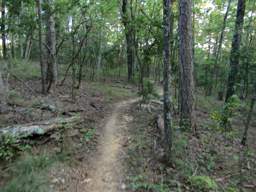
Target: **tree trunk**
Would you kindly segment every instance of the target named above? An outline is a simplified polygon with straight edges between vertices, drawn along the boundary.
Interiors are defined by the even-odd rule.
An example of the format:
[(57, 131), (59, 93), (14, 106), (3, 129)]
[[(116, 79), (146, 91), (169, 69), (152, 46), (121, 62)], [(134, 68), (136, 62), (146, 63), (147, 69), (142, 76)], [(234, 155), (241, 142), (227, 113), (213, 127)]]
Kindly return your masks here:
[(194, 118), (194, 90), (193, 67), (193, 53), (192, 30), (192, 0), (180, 0), (180, 14), (179, 25), (180, 45), (179, 43), (180, 51), (180, 58), (179, 56), (180, 64), (180, 125), (182, 129), (195, 129)]
[(22, 50), (24, 50), (22, 58), (25, 59), (29, 59), (31, 50), (32, 43), (33, 33), (32, 28), (30, 28), (30, 32), (28, 33), (24, 44), (24, 49)]
[(17, 57), (15, 55), (15, 40), (14, 35), (12, 32), (11, 39), (11, 54), (12, 58), (13, 58)]
[(250, 107), (247, 118), (245, 125), (245, 128), (242, 140), (241, 139), (241, 144), (244, 145), (246, 145), (248, 132), (252, 116), (254, 106), (256, 97), (256, 95), (251, 99), (250, 106)]
[(215, 76), (215, 89), (217, 85), (218, 75), (218, 64), (221, 53), (223, 41), (224, 39), (224, 34), (226, 27), (227, 20), (230, 8), (231, 2), (233, 0), (229, 0), (228, 3), (225, 15), (224, 16), (223, 23), (220, 36), (217, 49), (216, 51), (214, 65), (214, 70), (212, 74), (213, 75)]
[(102, 65), (102, 30), (100, 27), (99, 36), (98, 48), (97, 59), (97, 72), (100, 72)]
[(55, 22), (54, 15), (52, 10), (52, 6), (53, 6), (52, 0), (47, 0), (49, 7), (46, 14), (47, 16), (47, 24), (46, 30), (47, 28), (46, 42), (47, 46), (48, 70), (47, 69), (48, 75), (48, 80), (49, 82), (47, 90), (49, 93), (49, 91), (53, 85), (54, 89), (56, 87), (57, 79), (57, 72), (56, 53), (56, 39)]
[[(248, 53), (254, 46), (251, 40), (254, 32), (254, 24), (253, 26), (254, 15), (253, 10), (255, 10), (256, 6), (256, 5), (255, 1), (252, 7), (250, 12), (251, 12), (248, 24), (246, 27), (247, 27), (247, 31), (245, 41), (246, 52)], [(249, 67), (251, 64), (249, 60), (249, 55), (246, 56), (246, 57), (244, 69), (243, 71), (244, 71), (242, 76), (243, 82), (242, 92), (240, 97), (244, 99), (246, 99), (248, 95), (249, 89), (249, 81), (250, 67)]]
[(41, 0), (37, 0), (37, 4), (38, 20), (38, 28), (39, 44), (39, 51), (40, 63), (41, 73), (41, 77), (42, 93), (45, 94), (46, 92), (46, 68), (45, 63), (43, 59), (43, 53), (42, 36), (42, 23), (41, 10), (42, 12), (41, 7)]
[[(75, 54), (75, 34), (72, 34), (72, 67), (71, 65), (72, 71), (72, 75), (71, 73), (72, 78), (71, 93), (72, 101), (75, 101), (75, 84), (76, 80), (75, 76), (76, 78), (75, 71), (76, 73), (75, 68), (75, 62), (77, 58), (75, 58), (74, 56)], [(78, 57), (80, 55), (76, 56)]]
[(6, 21), (5, 22), (6, 17), (6, 13), (5, 9), (6, 5), (6, 0), (2, 0), (2, 5), (1, 9), (2, 7), (1, 14), (1, 20), (2, 18), (1, 24), (2, 40), (2, 49), (3, 59), (7, 59), (7, 53), (6, 38), (6, 29), (5, 25)]
[(209, 82), (209, 77), (208, 77), (210, 69), (210, 62), (209, 64), (211, 57), (211, 33), (209, 33), (208, 42), (208, 50), (207, 59), (208, 61), (205, 66), (205, 83), (206, 87), (205, 96), (210, 96), (212, 93), (212, 82)]
[(225, 101), (227, 102), (230, 97), (235, 93), (235, 86), (238, 74), (239, 66), (239, 59), (240, 55), (239, 53), (243, 27), (244, 21), (245, 9), (246, 5), (246, 1), (244, 0), (238, 0), (237, 12), (235, 28), (232, 44), (231, 52), (230, 57), (230, 71), (229, 73), (227, 86), (226, 99)]
[(172, 148), (172, 134), (171, 115), (171, 91), (170, 87), (171, 79), (171, 75), (170, 54), (170, 32), (172, 29), (170, 31), (170, 20), (171, 0), (163, 0), (163, 58), (164, 68), (163, 72), (164, 92), (164, 131), (165, 135), (164, 139), (166, 158), (170, 159), (171, 152)]
[(131, 14), (129, 11), (129, 6), (131, 6), (130, 1), (128, 0), (123, 0), (122, 3), (122, 21), (125, 28), (126, 45), (127, 57), (128, 76), (128, 81), (131, 81), (133, 77), (133, 70), (135, 57), (134, 52), (134, 48), (133, 42), (134, 42), (133, 38), (133, 34), (134, 30), (132, 29), (131, 20)]
[(79, 89), (81, 85), (82, 81), (83, 69), (84, 64), (86, 61), (86, 55), (85, 53), (82, 59), (80, 59), (79, 64), (78, 80), (78, 84), (76, 88)]
[(0, 70), (0, 106), (1, 104), (5, 105), (6, 104), (6, 100), (7, 92), (6, 87), (3, 80), (2, 75)]

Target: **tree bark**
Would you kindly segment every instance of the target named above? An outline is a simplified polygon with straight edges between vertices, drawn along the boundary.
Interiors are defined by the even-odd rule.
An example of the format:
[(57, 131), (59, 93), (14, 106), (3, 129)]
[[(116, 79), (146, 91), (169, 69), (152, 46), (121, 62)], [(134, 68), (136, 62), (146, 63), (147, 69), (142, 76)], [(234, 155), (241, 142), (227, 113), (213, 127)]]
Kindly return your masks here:
[(55, 22), (53, 10), (53, 5), (52, 0), (47, 0), (49, 7), (47, 10), (46, 16), (47, 18), (46, 28), (47, 32), (46, 38), (47, 50), (47, 56), (48, 60), (47, 64), (48, 64), (47, 74), (48, 86), (47, 91), (49, 92), (52, 86), (55, 88), (57, 83), (57, 71), (56, 52), (56, 39)]
[(1, 128), (0, 131), (0, 137), (4, 135), (9, 135), (14, 137), (18, 139), (26, 138), (30, 136), (39, 135), (43, 135), (51, 131), (55, 130), (59, 128), (62, 128), (64, 124), (76, 122), (78, 119), (79, 121), (79, 117), (73, 116), (75, 117), (65, 118), (58, 118), (50, 120), (34, 123), (27, 124), (21, 125), (10, 126), (5, 128)]
[(1, 21), (2, 19), (1, 24), (2, 40), (2, 49), (3, 59), (7, 59), (7, 53), (6, 38), (6, 29), (5, 25), (6, 21), (5, 18), (6, 20), (6, 10), (5, 12), (6, 4), (6, 0), (2, 0), (1, 13)]
[(37, 0), (37, 4), (38, 20), (38, 30), (39, 42), (38, 46), (39, 44), (39, 51), (40, 63), (41, 73), (41, 77), (42, 93), (45, 94), (46, 92), (46, 68), (43, 58), (43, 53), (42, 36), (42, 21), (41, 10), (42, 12), (41, 5), (41, 0)]
[(6, 100), (7, 92), (6, 87), (3, 80), (2, 75), (0, 70), (0, 106), (1, 104), (5, 105), (6, 104)]
[(241, 142), (241, 144), (245, 146), (247, 142), (248, 132), (250, 125), (253, 113), (254, 105), (255, 105), (256, 95), (256, 82), (254, 79), (253, 95), (251, 99), (250, 106), (247, 117), (245, 124), (245, 128)]
[[(228, 3), (226, 11), (224, 16), (221, 32), (220, 37), (218, 43), (218, 45), (215, 56), (214, 65), (212, 76), (214, 76), (215, 80), (215, 88), (217, 87), (217, 83), (219, 72), (218, 73), (219, 68), (218, 64), (221, 54), (223, 41), (224, 39), (224, 35), (226, 27), (227, 20), (230, 9), (231, 3), (232, 0), (229, 0)], [(212, 80), (214, 79), (212, 78), (211, 78)]]
[(133, 41), (134, 43), (133, 34), (134, 30), (132, 28), (131, 14), (129, 11), (129, 6), (131, 6), (130, 1), (128, 0), (123, 0), (122, 3), (122, 20), (125, 30), (126, 43), (127, 61), (128, 77), (128, 81), (131, 81), (133, 77), (134, 60), (135, 60), (134, 48)]
[(31, 48), (32, 46), (33, 32), (31, 28), (31, 34), (29, 34), (26, 40), (24, 51), (23, 59), (29, 59), (30, 58)]
[(171, 79), (171, 75), (170, 54), (170, 32), (172, 29), (170, 30), (171, 25), (170, 24), (170, 20), (171, 0), (163, 0), (163, 58), (164, 68), (163, 72), (164, 94), (164, 134), (165, 154), (166, 154), (168, 159), (170, 159), (172, 147), (172, 134), (171, 115), (171, 91), (170, 87)]
[(230, 70), (228, 78), (227, 89), (225, 102), (227, 102), (230, 97), (235, 93), (235, 86), (238, 74), (240, 54), (239, 55), (241, 40), (243, 27), (244, 21), (245, 10), (246, 4), (246, 0), (238, 0), (237, 11), (236, 21), (234, 34), (233, 38), (231, 51), (230, 58)]
[[(251, 12), (249, 19), (248, 25), (246, 26), (247, 28), (246, 36), (245, 41), (246, 52), (248, 53), (254, 46), (251, 40), (252, 40), (253, 35), (254, 31), (254, 24), (253, 26), (254, 15), (253, 10), (255, 10), (256, 6), (256, 2), (254, 2), (252, 7), (250, 11), (248, 12)], [(243, 81), (243, 85), (242, 87), (241, 94), (240, 98), (245, 99), (248, 97), (249, 87), (249, 82), (250, 66), (251, 64), (249, 58), (250, 58), (250, 54), (249, 53), (246, 57), (244, 65), (246, 66), (242, 67), (243, 68), (244, 68), (242, 77)]]
[(180, 125), (182, 129), (195, 129), (194, 118), (194, 90), (193, 67), (193, 53), (192, 30), (192, 0), (180, 0), (180, 4), (179, 7), (180, 11), (179, 26), (179, 31), (180, 39), (179, 44), (180, 54), (179, 58), (180, 64)]
[(15, 40), (14, 35), (12, 32), (11, 39), (11, 54), (12, 58), (15, 58), (16, 57), (15, 52)]
[(256, 95), (251, 99), (250, 106), (250, 107), (247, 118), (245, 125), (245, 128), (241, 142), (241, 144), (245, 146), (247, 142), (247, 137), (250, 124), (252, 117), (254, 105), (255, 103)]

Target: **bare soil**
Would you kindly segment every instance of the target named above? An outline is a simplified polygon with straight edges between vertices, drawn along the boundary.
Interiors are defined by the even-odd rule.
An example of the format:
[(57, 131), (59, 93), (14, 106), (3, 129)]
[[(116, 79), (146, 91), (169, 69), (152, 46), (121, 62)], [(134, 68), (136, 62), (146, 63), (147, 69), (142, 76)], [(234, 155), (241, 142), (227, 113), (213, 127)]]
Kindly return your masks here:
[(100, 143), (98, 147), (98, 151), (93, 161), (94, 161), (88, 176), (88, 185), (85, 191), (92, 192), (118, 192), (125, 191), (126, 187), (123, 180), (124, 180), (122, 158), (123, 146), (123, 142), (127, 136), (124, 135), (124, 130), (127, 129), (127, 123), (131, 120), (129, 115), (125, 111), (130, 107), (132, 103), (136, 102), (136, 98), (132, 100), (124, 101), (120, 103), (115, 104), (114, 109), (110, 117), (107, 118), (103, 127), (103, 134), (100, 140)]

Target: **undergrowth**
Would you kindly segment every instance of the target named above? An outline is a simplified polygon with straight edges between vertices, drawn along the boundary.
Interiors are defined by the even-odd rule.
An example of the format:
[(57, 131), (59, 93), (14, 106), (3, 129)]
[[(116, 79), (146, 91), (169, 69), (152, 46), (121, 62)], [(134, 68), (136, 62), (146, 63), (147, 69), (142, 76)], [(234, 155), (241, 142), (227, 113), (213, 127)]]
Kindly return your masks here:
[(14, 59), (10, 59), (9, 62), (9, 72), (14, 75), (21, 79), (31, 79), (38, 78), (41, 76), (39, 63), (34, 63), (30, 61), (26, 60)]
[(54, 161), (54, 158), (46, 155), (29, 155), (27, 154), (18, 161), (14, 162), (10, 167), (9, 169), (11, 176), (12, 179), (5, 185), (1, 191), (2, 192), (36, 192), (34, 191), (41, 192), (48, 192), (49, 190), (49, 182), (47, 178), (47, 171)]
[(110, 84), (97, 82), (94, 82), (89, 85), (92, 90), (96, 92), (98, 92), (104, 95), (105, 96), (107, 101), (110, 102), (114, 100), (120, 100), (128, 98), (133, 97), (136, 95), (132, 90), (117, 86), (114, 86)]
[(142, 96), (142, 100), (143, 102), (147, 102), (152, 99), (160, 97), (159, 96), (157, 92), (156, 88), (154, 84), (154, 82), (153, 82), (149, 79), (144, 79), (143, 84), (143, 89), (139, 92), (139, 96)]

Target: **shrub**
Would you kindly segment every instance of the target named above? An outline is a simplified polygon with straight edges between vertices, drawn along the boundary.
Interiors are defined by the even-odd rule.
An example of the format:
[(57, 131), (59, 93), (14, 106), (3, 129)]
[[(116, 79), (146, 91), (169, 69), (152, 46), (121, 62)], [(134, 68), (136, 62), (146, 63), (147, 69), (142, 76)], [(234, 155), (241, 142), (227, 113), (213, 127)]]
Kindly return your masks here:
[(237, 95), (233, 95), (224, 105), (220, 111), (215, 111), (211, 114), (211, 118), (218, 123), (218, 129), (225, 130), (227, 130), (231, 128), (231, 120), (236, 114), (236, 110), (240, 107), (241, 103)]
[(11, 69), (10, 67), (10, 72), (16, 76), (22, 79), (31, 79), (38, 78), (41, 76), (40, 72), (40, 68), (38, 63), (31, 63), (30, 61), (26, 60), (22, 60), (13, 59), (9, 61), (11, 62), (10, 63)]
[(218, 187), (215, 181), (209, 177), (207, 176), (192, 176), (190, 177), (189, 178), (189, 182), (193, 189), (197, 191), (205, 192), (212, 191), (210, 190), (216, 191)]
[(239, 190), (233, 187), (228, 187), (228, 189), (227, 187), (225, 191), (228, 192), (238, 192)]
[(52, 159), (45, 155), (35, 156), (30, 155), (26, 155), (26, 156), (13, 164), (10, 170), (13, 177), (3, 188), (2, 192), (15, 192), (13, 191), (28, 192), (34, 191), (41, 192), (48, 192), (49, 190), (49, 185), (47, 177), (46, 172), (49, 167), (53, 162), (53, 159)]
[(163, 183), (152, 183), (148, 181), (145, 180), (148, 180), (141, 175), (139, 175), (129, 178), (131, 179), (130, 188), (134, 191), (147, 191), (162, 192), (166, 192), (170, 191), (168, 187), (168, 186)]
[(9, 135), (4, 135), (0, 137), (0, 160), (4, 160), (6, 161), (10, 160), (15, 157), (15, 156), (19, 150), (21, 150), (20, 144), (19, 146), (17, 143), (17, 139)]
[(143, 101), (146, 102), (153, 98), (159, 97), (158, 96), (158, 95), (153, 82), (152, 81), (148, 79), (144, 79), (143, 84), (143, 88), (139, 93), (140, 96), (142, 96)]

